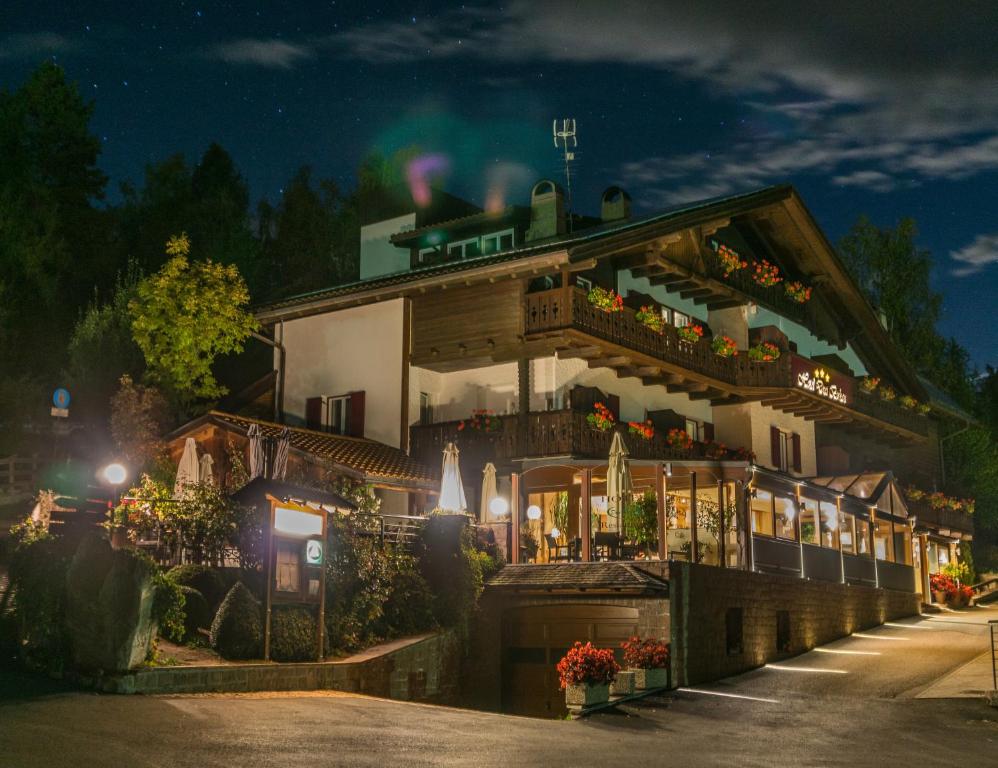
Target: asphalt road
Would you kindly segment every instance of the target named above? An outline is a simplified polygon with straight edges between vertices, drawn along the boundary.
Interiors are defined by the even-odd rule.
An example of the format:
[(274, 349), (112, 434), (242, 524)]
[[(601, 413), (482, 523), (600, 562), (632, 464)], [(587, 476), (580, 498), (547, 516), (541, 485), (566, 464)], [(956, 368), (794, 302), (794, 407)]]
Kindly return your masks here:
[(0, 679), (0, 764), (3, 768), (117, 766), (379, 766), (576, 766), (583, 765), (670, 766), (882, 766), (901, 759), (920, 766), (998, 766), (998, 712), (976, 699), (919, 699), (915, 696), (987, 648), (982, 618), (998, 617), (998, 611), (980, 612), (971, 621), (965, 613), (907, 621), (862, 633), (777, 665), (689, 691), (681, 691), (577, 722), (536, 720), (330, 693), (141, 697), (114, 697), (65, 691), (16, 674)]

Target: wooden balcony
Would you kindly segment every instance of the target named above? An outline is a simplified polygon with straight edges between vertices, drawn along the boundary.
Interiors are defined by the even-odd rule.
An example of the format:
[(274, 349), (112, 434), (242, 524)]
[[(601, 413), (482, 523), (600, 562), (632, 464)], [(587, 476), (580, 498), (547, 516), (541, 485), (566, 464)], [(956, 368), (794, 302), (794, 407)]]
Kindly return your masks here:
[[(584, 413), (568, 410), (533, 412), (528, 415), (526, 442), (521, 444), (518, 433), (517, 414), (498, 417), (500, 428), (490, 433), (460, 428), (461, 422), (455, 421), (410, 427), (411, 454), (428, 463), (438, 463), (446, 444), (452, 441), (471, 462), (499, 461), (546, 456), (566, 456), (589, 459), (607, 459), (615, 430), (600, 432), (589, 426)], [(655, 434), (649, 441), (627, 433), (625, 424), (615, 427), (624, 431), (624, 439), (632, 459), (671, 461), (737, 459), (734, 453), (718, 454), (705, 444), (695, 443), (689, 451), (676, 449), (668, 445), (665, 434)]]
[(917, 517), (917, 527), (926, 529), (944, 536), (960, 537), (969, 538), (973, 536), (974, 528), (973, 516), (965, 512), (942, 508), (934, 508), (925, 498), (917, 501), (908, 501), (909, 514)]

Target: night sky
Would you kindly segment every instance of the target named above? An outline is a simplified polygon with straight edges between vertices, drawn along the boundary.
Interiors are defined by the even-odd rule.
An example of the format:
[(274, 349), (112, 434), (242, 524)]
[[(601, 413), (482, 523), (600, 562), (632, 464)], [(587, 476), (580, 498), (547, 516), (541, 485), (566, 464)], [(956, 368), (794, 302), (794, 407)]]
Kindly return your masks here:
[(797, 2), (510, 2), (503, 6), (321, 2), (255, 3), (4, 2), (0, 8), (0, 87), (16, 88), (40, 60), (54, 58), (97, 104), (93, 128), (103, 141), (102, 167), (112, 180), (109, 197), (113, 202), (119, 181), (139, 181), (144, 165), (181, 151), (193, 162), (212, 140), (230, 150), (255, 196), (275, 201), (294, 170), (303, 163), (349, 187), (359, 159), (374, 148), (386, 154), (411, 144), (444, 157), (445, 187), (482, 205), (489, 201), (525, 202), (531, 182), (560, 172), (550, 135), (552, 118), (576, 117), (580, 144), (576, 166), (575, 209), (595, 213), (602, 188), (616, 182), (629, 189), (640, 211), (786, 181), (795, 184), (833, 242), (864, 212), (882, 227), (912, 215), (920, 226), (920, 245), (935, 254), (934, 284), (945, 294), (944, 333), (957, 336), (979, 365), (998, 365), (995, 294), (998, 284), (998, 3), (874, 2), (801, 3)]

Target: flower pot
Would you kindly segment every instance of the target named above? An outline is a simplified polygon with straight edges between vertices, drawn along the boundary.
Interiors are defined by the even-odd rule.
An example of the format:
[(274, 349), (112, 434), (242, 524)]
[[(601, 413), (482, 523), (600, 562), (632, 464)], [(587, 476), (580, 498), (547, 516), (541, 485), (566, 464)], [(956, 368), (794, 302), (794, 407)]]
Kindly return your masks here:
[(566, 705), (587, 707), (608, 702), (610, 693), (609, 685), (605, 684), (578, 684), (566, 686)]
[(638, 690), (644, 690), (660, 688), (664, 688), (668, 686), (668, 669), (664, 668), (646, 669), (639, 668), (631, 670), (635, 675), (635, 685)]
[(942, 604), (946, 602), (946, 592), (941, 590), (933, 590), (932, 593), (933, 602), (935, 603)]
[(616, 678), (610, 687), (610, 694), (616, 696), (624, 696), (633, 694), (635, 690), (635, 674), (631, 671), (622, 671), (617, 673)]

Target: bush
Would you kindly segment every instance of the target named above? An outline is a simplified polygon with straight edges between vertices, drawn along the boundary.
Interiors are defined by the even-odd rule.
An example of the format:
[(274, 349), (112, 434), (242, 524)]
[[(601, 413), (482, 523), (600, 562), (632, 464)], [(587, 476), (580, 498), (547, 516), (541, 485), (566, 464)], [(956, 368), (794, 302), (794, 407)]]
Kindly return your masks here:
[(226, 586), (222, 575), (215, 569), (208, 566), (196, 564), (186, 564), (173, 567), (168, 573), (168, 576), (179, 585), (197, 590), (204, 598), (212, 611), (216, 610), (226, 593)]
[(211, 628), (211, 645), (224, 659), (242, 659), (259, 658), (261, 654), (263, 632), (260, 605), (245, 585), (238, 581), (223, 600), (214, 618)]
[(307, 661), (315, 661), (317, 654), (316, 621), (308, 610), (301, 608), (286, 608), (272, 611), (271, 638), (270, 655), (273, 660), (286, 662)]
[(36, 666), (57, 674), (63, 670), (69, 658), (69, 644), (65, 627), (66, 577), (71, 555), (62, 539), (44, 535), (24, 539), (15, 546), (9, 569), (9, 588), (12, 594), (13, 619), (18, 630), (17, 635), (20, 657), (31, 666)]
[(192, 587), (181, 586), (184, 597), (184, 639), (189, 642), (199, 637), (198, 629), (210, 629), (213, 616), (211, 609), (205, 597), (197, 590)]
[(411, 556), (400, 555), (393, 576), (388, 597), (383, 606), (383, 616), (379, 626), (379, 634), (386, 638), (412, 634), (428, 630), (435, 625), (433, 613), (433, 596), (425, 579), (418, 570), (416, 562)]
[(624, 654), (624, 662), (629, 669), (666, 669), (669, 665), (670, 647), (668, 643), (649, 638), (642, 640), (635, 636), (621, 644)]
[(589, 641), (584, 645), (577, 641), (574, 645), (558, 663), (556, 667), (559, 674), (560, 685), (563, 690), (571, 685), (600, 685), (613, 683), (620, 668), (616, 661), (612, 650), (595, 648)]
[(165, 573), (159, 572), (154, 577), (153, 581), (156, 589), (153, 607), (153, 615), (158, 625), (160, 635), (171, 642), (180, 643), (184, 641), (186, 633), (185, 626), (185, 589), (172, 578), (169, 572)]

